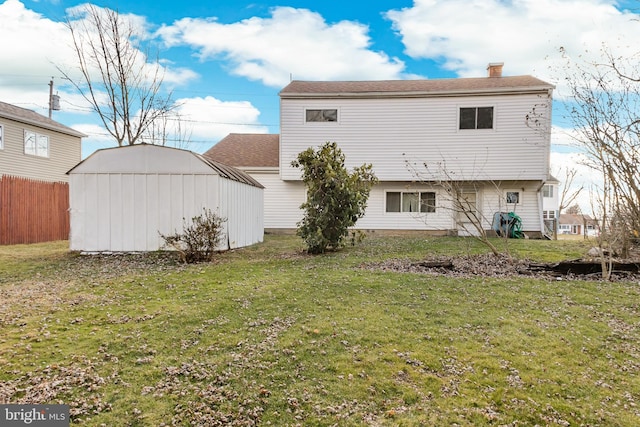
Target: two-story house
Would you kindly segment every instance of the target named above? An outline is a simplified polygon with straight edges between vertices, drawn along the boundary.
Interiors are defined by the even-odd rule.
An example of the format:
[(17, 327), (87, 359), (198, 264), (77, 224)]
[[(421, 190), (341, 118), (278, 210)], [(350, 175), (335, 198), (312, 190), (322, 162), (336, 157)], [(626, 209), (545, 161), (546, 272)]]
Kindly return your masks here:
[(466, 216), (457, 210), (454, 198), (461, 197), (481, 220), (484, 229), (490, 230), (495, 212), (514, 212), (522, 219), (522, 229), (531, 235), (544, 233), (543, 208), (543, 187), (550, 178), (549, 173), (552, 85), (531, 76), (502, 77), (502, 64), (490, 64), (488, 77), (450, 79), (381, 81), (293, 81), (280, 92), (281, 135), (229, 135), (205, 153), (207, 157), (245, 170), (265, 186), (265, 227), (268, 231), (294, 229), (303, 215), (299, 207), (306, 197), (300, 170), (292, 167), (291, 162), (306, 148), (319, 146), (328, 141), (336, 142), (345, 155), (348, 168), (371, 162), (379, 182), (371, 192), (365, 216), (358, 221), (356, 228), (371, 230), (422, 230), (438, 233), (473, 233)]
[(0, 102), (0, 189), (3, 196), (0, 200), (0, 244), (25, 243), (67, 238), (69, 225), (68, 212), (68, 177), (65, 173), (81, 160), (81, 139), (86, 135), (33, 111), (2, 102)]

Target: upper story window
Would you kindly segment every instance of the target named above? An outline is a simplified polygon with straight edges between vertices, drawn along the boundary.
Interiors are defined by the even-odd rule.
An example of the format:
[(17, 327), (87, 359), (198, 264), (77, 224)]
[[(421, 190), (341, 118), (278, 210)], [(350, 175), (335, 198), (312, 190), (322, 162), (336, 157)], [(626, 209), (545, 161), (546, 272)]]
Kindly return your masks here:
[(428, 213), (436, 211), (436, 192), (386, 192), (386, 212), (413, 212)]
[(493, 129), (493, 107), (466, 107), (464, 108), (460, 108), (459, 125), (459, 129)]
[(49, 137), (45, 135), (40, 134), (31, 131), (25, 130), (24, 135), (24, 152), (25, 154), (43, 157), (49, 157)]
[(4, 126), (0, 125), (0, 149), (3, 149), (4, 147), (4, 138), (3, 127)]
[(544, 185), (543, 188), (543, 197), (548, 198), (554, 197), (553, 192), (553, 185)]
[(337, 109), (306, 109), (305, 112), (305, 118), (306, 122), (337, 122), (338, 116)]

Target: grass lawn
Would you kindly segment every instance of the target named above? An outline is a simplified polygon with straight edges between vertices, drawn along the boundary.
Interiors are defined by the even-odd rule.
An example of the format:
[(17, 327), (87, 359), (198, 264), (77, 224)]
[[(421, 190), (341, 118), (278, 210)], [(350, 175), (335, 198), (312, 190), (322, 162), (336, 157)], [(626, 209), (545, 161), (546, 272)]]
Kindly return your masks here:
[[(322, 256), (303, 255), (301, 241), (293, 236), (266, 236), (265, 244), (221, 254), (215, 263), (184, 266), (165, 254), (88, 257), (68, 252), (66, 242), (0, 248), (0, 403), (69, 403), (74, 423), (95, 426), (221, 425), (326, 426), (390, 425), (640, 426), (640, 284), (631, 281), (607, 282), (525, 277), (457, 277), (384, 271), (360, 266), (392, 259), (420, 259), (432, 255), (464, 255), (486, 253), (485, 248), (469, 238), (370, 237), (360, 245)], [(583, 241), (509, 241), (512, 255), (547, 262), (583, 256), (589, 246)]]

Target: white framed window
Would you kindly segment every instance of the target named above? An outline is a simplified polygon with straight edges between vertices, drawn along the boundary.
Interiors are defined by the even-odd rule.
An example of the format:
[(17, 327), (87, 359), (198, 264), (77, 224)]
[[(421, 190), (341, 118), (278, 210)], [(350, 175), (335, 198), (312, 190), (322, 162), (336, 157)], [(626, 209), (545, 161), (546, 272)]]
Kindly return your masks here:
[(386, 206), (385, 211), (389, 213), (400, 212), (427, 213), (431, 213), (436, 212), (436, 192), (393, 192), (391, 191), (386, 193)]
[(25, 130), (24, 133), (24, 153), (28, 155), (32, 155), (42, 157), (49, 157), (49, 137), (45, 135), (39, 134), (33, 131)]
[(553, 185), (550, 185), (548, 184), (543, 186), (543, 197), (547, 198), (551, 198), (554, 197), (554, 190)]
[(4, 149), (4, 136), (3, 127), (4, 126), (0, 125), (0, 150), (3, 149)]
[(516, 204), (520, 203), (520, 192), (514, 191), (507, 191), (506, 194), (506, 203), (509, 204)]
[(305, 122), (338, 122), (338, 109), (305, 109)]
[(487, 106), (485, 107), (461, 107), (459, 110), (459, 130), (472, 129), (494, 129), (494, 106)]
[(547, 219), (550, 220), (555, 219), (556, 215), (555, 216), (555, 211), (552, 210), (546, 211), (547, 210), (543, 211), (543, 219)]

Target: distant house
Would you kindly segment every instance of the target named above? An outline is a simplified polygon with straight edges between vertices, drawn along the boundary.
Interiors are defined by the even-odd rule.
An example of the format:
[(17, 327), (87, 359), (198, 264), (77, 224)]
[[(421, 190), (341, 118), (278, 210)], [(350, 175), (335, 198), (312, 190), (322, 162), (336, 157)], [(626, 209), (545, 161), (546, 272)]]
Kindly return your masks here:
[(81, 159), (81, 141), (86, 135), (30, 110), (0, 102), (0, 187), (3, 197), (0, 201), (0, 244), (30, 243), (53, 240), (67, 239), (69, 229), (67, 171)]
[(235, 168), (210, 160), (190, 151), (148, 144), (136, 145), (98, 150), (69, 171), (71, 227), (70, 249), (87, 252), (142, 252), (162, 249), (164, 241), (159, 234), (169, 235), (183, 230), (184, 224), (207, 209), (226, 219), (223, 232), (224, 237), (218, 249), (223, 250), (237, 248), (261, 242), (264, 234), (263, 211), (263, 187), (254, 178)]
[(561, 214), (559, 218), (558, 233), (561, 234), (578, 235), (593, 236), (597, 235), (599, 229), (597, 220), (588, 215), (578, 214)]
[[(270, 231), (291, 230), (302, 217), (300, 206), (305, 201), (305, 190), (301, 180), (301, 171), (290, 165), (299, 153), (310, 147), (317, 147), (328, 141), (336, 142), (346, 157), (347, 169), (370, 162), (379, 181), (372, 190), (364, 217), (357, 222), (356, 228), (368, 230), (420, 230), (441, 234), (462, 234), (471, 229), (463, 213), (454, 211), (450, 195), (442, 182), (456, 182), (464, 198), (490, 231), (494, 212), (512, 211), (522, 218), (522, 230), (533, 236), (544, 234), (544, 185), (555, 181), (549, 174), (551, 105), (554, 86), (531, 76), (502, 77), (502, 64), (490, 64), (488, 77), (432, 80), (365, 81), (293, 81), (280, 91), (280, 135), (229, 135), (204, 154), (208, 158), (242, 168), (265, 186), (265, 228)], [(279, 154), (275, 162), (276, 145)]]

